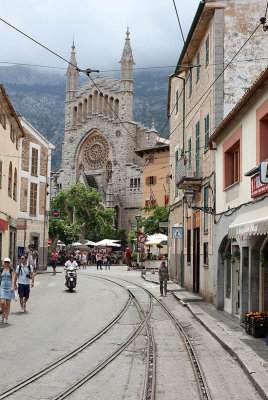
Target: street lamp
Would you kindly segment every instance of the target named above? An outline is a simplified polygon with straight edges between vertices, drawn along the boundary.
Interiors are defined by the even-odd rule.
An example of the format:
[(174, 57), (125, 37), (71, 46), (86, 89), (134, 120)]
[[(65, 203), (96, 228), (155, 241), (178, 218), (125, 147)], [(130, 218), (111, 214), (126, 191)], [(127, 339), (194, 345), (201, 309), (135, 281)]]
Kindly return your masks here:
[[(184, 192), (184, 200), (188, 206), (190, 208), (191, 208), (196, 211), (199, 210), (204, 212), (205, 213), (209, 214), (214, 215), (215, 211), (215, 207), (207, 207), (191, 206), (192, 203), (194, 199), (194, 189), (190, 186), (192, 185), (188, 185)], [(212, 189), (211, 185), (207, 186), (212, 190)]]

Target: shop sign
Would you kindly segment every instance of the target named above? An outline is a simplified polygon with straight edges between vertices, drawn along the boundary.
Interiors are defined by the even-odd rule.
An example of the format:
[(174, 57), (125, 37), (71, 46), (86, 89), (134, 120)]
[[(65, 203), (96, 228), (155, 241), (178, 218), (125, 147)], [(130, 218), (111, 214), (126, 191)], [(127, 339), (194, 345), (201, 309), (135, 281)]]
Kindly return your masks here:
[(260, 182), (259, 173), (251, 178), (251, 197), (255, 197), (262, 194), (263, 193), (268, 192), (268, 184), (263, 184)]
[(15, 218), (11, 218), (10, 216), (9, 221), (9, 226), (16, 228), (17, 226), (17, 220)]
[(196, 228), (200, 227), (200, 211), (199, 211), (195, 213), (194, 216), (194, 228)]
[(6, 221), (2, 219), (0, 219), (0, 230), (8, 230), (8, 221)]

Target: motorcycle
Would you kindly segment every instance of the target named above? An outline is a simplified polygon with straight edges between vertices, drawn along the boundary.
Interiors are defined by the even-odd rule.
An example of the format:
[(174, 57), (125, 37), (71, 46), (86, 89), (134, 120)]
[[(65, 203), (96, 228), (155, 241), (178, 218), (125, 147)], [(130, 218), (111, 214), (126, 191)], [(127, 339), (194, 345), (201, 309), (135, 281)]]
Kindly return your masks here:
[(76, 286), (77, 280), (77, 275), (76, 268), (72, 266), (73, 267), (69, 267), (66, 271), (66, 274), (65, 279), (66, 277), (65, 283), (65, 285), (69, 290), (71, 293)]

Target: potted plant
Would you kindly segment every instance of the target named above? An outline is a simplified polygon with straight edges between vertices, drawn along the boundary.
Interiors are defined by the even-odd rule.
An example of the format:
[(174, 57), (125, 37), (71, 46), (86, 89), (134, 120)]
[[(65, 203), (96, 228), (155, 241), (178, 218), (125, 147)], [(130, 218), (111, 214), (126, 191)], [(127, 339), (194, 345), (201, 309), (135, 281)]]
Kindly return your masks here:
[(224, 253), (223, 251), (222, 258), (222, 264), (224, 264), (224, 261), (228, 261), (227, 262), (231, 260), (232, 256), (232, 255), (229, 251), (225, 251)]

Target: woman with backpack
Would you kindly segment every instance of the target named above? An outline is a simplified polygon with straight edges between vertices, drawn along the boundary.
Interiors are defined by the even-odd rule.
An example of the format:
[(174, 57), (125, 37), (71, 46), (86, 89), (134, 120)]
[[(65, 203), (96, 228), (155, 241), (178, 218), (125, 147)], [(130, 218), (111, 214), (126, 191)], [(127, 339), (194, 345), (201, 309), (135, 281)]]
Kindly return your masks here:
[(7, 324), (8, 322), (8, 318), (10, 310), (10, 304), (12, 299), (15, 299), (15, 273), (13, 269), (10, 265), (11, 260), (9, 258), (5, 258), (3, 266), (0, 268), (1, 290), (1, 304), (2, 314), (1, 323), (3, 323)]

